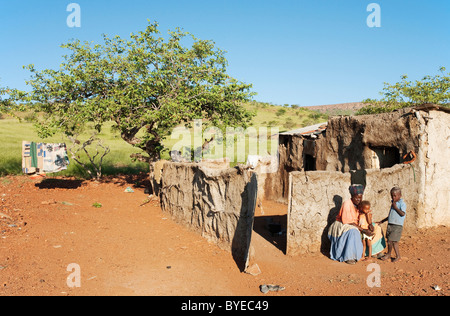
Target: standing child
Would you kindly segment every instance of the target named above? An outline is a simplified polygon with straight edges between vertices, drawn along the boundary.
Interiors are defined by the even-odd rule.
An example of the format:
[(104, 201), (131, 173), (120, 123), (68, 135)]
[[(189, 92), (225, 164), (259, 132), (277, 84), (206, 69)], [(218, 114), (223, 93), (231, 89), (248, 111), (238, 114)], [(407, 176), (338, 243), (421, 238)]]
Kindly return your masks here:
[(383, 222), (388, 221), (386, 235), (388, 242), (388, 252), (380, 260), (387, 260), (391, 258), (391, 252), (393, 248), (396, 254), (396, 258), (391, 261), (396, 262), (400, 260), (401, 258), (399, 250), (399, 242), (402, 234), (404, 222), (406, 215), (406, 205), (402, 198), (401, 188), (396, 187), (392, 188), (390, 193), (392, 198), (390, 211), (388, 216), (377, 224), (385, 223)]
[[(371, 205), (369, 201), (362, 201), (359, 206), (359, 225), (362, 229), (366, 230), (370, 230), (370, 232), (374, 233), (374, 228), (372, 224), (372, 218)], [(363, 232), (362, 231), (363, 253), (362, 257), (363, 257), (362, 261), (366, 260), (371, 257), (372, 251), (372, 243), (373, 235), (368, 235)], [(366, 250), (366, 246), (368, 249), (368, 254), (369, 254), (367, 258), (365, 258)]]

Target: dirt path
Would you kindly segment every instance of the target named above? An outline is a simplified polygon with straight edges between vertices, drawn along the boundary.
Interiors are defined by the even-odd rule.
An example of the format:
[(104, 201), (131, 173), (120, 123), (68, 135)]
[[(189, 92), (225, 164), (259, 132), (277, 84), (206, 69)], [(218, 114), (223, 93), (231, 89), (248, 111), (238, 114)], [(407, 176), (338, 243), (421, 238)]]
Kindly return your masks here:
[[(449, 291), (449, 228), (440, 227), (404, 236), (401, 248), (405, 259), (398, 263), (375, 261), (381, 268), (381, 287), (368, 287), (366, 280), (372, 271), (367, 271), (368, 262), (352, 266), (335, 262), (320, 254), (291, 257), (284, 254), (285, 245), (282, 237), (271, 238), (261, 227), (261, 219), (256, 218), (253, 239), (256, 261), (262, 272), (257, 276), (241, 273), (230, 254), (209, 243), (200, 236), (174, 223), (160, 208), (156, 200), (141, 206), (146, 197), (142, 180), (130, 178), (116, 178), (104, 183), (66, 179), (52, 180), (32, 180), (27, 177), (0, 177), (0, 295), (72, 295), (151, 295), (202, 296), (285, 296), (310, 295), (447, 295)], [(72, 262), (80, 267), (81, 287), (70, 288), (67, 284), (67, 278), (74, 270), (66, 270)], [(284, 210), (275, 203), (265, 202), (264, 207), (265, 216), (272, 215), (283, 219)], [(285, 291), (262, 294), (259, 288), (260, 284), (276, 284), (285, 287)], [(134, 193), (124, 192), (127, 187), (133, 187)], [(101, 203), (101, 208), (92, 207), (93, 203)]]

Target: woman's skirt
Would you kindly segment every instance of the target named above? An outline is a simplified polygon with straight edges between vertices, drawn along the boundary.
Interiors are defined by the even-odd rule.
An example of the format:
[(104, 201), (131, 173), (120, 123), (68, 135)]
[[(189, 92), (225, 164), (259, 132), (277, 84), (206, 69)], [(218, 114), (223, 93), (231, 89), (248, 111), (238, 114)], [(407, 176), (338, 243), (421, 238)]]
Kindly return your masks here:
[(344, 224), (336, 220), (330, 227), (328, 231), (328, 237), (331, 241), (330, 256), (331, 259), (336, 261), (343, 262), (351, 260), (355, 260), (357, 261), (361, 259), (363, 251), (363, 246), (360, 232), (357, 228), (353, 226), (348, 224)]

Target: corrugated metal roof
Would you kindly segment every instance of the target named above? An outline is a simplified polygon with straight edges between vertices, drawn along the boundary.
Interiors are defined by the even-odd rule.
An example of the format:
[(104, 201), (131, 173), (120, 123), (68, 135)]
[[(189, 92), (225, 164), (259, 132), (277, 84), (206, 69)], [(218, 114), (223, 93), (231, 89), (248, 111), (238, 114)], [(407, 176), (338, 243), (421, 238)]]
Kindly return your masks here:
[(298, 135), (309, 136), (314, 134), (316, 135), (321, 133), (326, 130), (327, 126), (327, 122), (323, 122), (325, 123), (321, 123), (310, 126), (304, 127), (303, 128), (290, 131), (286, 132), (280, 133), (280, 135)]

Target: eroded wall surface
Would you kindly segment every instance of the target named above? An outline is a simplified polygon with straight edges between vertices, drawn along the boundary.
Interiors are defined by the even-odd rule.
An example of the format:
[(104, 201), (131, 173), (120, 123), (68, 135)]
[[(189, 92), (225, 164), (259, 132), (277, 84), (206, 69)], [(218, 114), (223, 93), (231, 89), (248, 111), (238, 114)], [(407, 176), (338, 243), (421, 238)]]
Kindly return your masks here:
[(420, 215), (420, 227), (430, 227), (440, 225), (450, 225), (450, 144), (450, 114), (439, 111), (430, 111), (427, 126), (427, 142), (428, 148), (424, 158), (425, 162), (424, 197), (424, 208)]
[(352, 170), (357, 170), (370, 169), (375, 167), (373, 163), (373, 152), (370, 148), (382, 147), (395, 148), (399, 150), (399, 155), (403, 155), (411, 151), (419, 151), (420, 123), (411, 111), (407, 109), (403, 109), (395, 112), (372, 115), (353, 116), (343, 117), (333, 117), (329, 119), (325, 137), (317, 140), (317, 169), (321, 170), (346, 172)]
[[(398, 186), (402, 189), (403, 198), (408, 206), (405, 224), (405, 230), (412, 230), (417, 228), (418, 193), (420, 186), (412, 166), (408, 165), (396, 165), (395, 167), (379, 170), (375, 169), (348, 172), (328, 171), (292, 172), (290, 177), (291, 189), (288, 216), (287, 247), (287, 254), (292, 255), (304, 253), (321, 251), (325, 253), (330, 250), (327, 234), (329, 226), (334, 222), (343, 202), (351, 198), (348, 187), (352, 184), (364, 184), (366, 188), (364, 194), (363, 199), (371, 202), (374, 221), (379, 221), (388, 216), (391, 201), (390, 194), (391, 187)], [(385, 230), (386, 223), (383, 227)]]
[(162, 184), (160, 196), (162, 210), (170, 214), (175, 221), (197, 232), (209, 241), (216, 244), (221, 248), (230, 251), (238, 264), (245, 270), (251, 238), (257, 190), (257, 178), (256, 174), (247, 169), (238, 168), (220, 169), (209, 168), (193, 163), (179, 163), (167, 162), (164, 166), (162, 177)]
[(308, 172), (293, 172), (290, 174), (291, 192), (288, 207), (287, 248), (287, 255), (295, 255), (299, 253), (316, 252), (321, 250), (321, 248), (326, 248), (328, 227), (333, 223), (340, 209), (342, 202), (351, 197), (348, 190), (351, 183), (351, 177), (349, 173), (343, 173), (335, 171), (330, 172), (324, 171), (312, 171)]
[(280, 135), (278, 153), (278, 168), (277, 172), (267, 173), (261, 175), (260, 179), (261, 186), (263, 190), (259, 195), (267, 199), (286, 204), (288, 200), (289, 180), (289, 172), (296, 171), (303, 169), (303, 138), (299, 135)]

